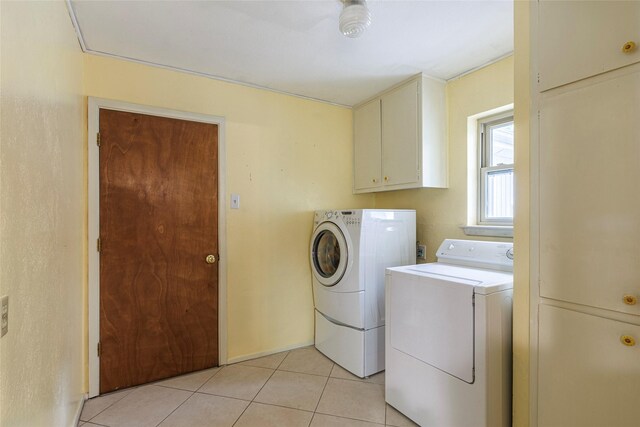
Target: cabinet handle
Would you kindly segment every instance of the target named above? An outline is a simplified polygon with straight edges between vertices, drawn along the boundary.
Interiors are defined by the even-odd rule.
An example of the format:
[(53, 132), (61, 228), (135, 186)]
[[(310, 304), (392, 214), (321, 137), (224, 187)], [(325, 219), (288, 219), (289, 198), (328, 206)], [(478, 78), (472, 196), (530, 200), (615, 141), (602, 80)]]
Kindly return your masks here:
[(632, 295), (624, 295), (623, 300), (625, 304), (630, 305), (634, 305), (637, 303), (637, 299), (636, 296)]
[(629, 41), (625, 43), (622, 48), (622, 52), (626, 54), (632, 53), (636, 48), (636, 43), (633, 41)]
[(624, 335), (620, 337), (620, 341), (623, 342), (621, 343), (627, 346), (635, 346), (635, 340), (632, 336), (626, 335)]

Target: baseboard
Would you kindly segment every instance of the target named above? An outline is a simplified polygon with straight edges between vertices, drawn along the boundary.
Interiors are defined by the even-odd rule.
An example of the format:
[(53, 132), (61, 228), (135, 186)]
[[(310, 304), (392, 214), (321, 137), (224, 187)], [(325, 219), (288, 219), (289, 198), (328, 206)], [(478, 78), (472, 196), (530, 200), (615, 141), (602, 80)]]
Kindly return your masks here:
[(232, 364), (241, 362), (278, 353), (285, 351), (293, 350), (299, 348), (310, 346), (314, 344), (313, 340), (277, 349), (246, 355), (232, 358), (228, 359), (227, 363)]
[(82, 399), (78, 402), (77, 410), (76, 408), (76, 414), (74, 418), (75, 421), (71, 427), (79, 426), (81, 414), (85, 403), (88, 398), (88, 394), (86, 393), (82, 395)]

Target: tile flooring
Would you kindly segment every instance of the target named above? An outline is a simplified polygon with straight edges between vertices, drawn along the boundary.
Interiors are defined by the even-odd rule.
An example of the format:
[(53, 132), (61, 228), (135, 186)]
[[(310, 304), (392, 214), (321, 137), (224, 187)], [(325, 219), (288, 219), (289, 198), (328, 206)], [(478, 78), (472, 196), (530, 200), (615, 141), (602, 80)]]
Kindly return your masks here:
[(386, 404), (384, 398), (384, 372), (365, 379), (358, 378), (334, 363), (312, 347), (305, 347), (219, 368), (215, 368), (101, 396), (85, 402), (79, 425), (84, 427), (101, 426), (117, 427), (126, 426), (196, 427), (200, 426), (269, 427), (339, 427), (412, 426), (416, 425), (392, 407)]

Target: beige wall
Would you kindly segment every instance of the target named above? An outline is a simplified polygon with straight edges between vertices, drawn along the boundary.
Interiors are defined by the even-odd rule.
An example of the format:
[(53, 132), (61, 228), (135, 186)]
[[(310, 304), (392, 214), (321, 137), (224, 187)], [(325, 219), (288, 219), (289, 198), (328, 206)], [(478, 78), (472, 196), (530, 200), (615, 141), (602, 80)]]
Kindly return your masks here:
[(449, 189), (418, 189), (377, 193), (375, 197), (376, 208), (398, 208), (417, 209), (417, 239), (427, 245), (427, 262), (435, 261), (435, 251), (444, 238), (483, 239), (478, 237), (465, 236), (459, 226), (467, 224), (468, 175), (467, 171), (468, 151), (467, 123), (468, 117), (513, 103), (513, 57), (508, 57), (498, 62), (450, 82), (446, 86), (449, 148)]
[(328, 208), (356, 208), (373, 206), (373, 195), (355, 196), (351, 194), (352, 170), (352, 122), (350, 109), (330, 105), (191, 75), (103, 57), (85, 55), (86, 95), (179, 110), (222, 116), (226, 118), (227, 192), (241, 194), (241, 210), (230, 210), (228, 200), (220, 201), (227, 206), (228, 269), (228, 354), (230, 361), (244, 356), (312, 343), (313, 337), (313, 306), (308, 248), (314, 210)]
[(1, 34), (0, 226), (0, 294), (10, 297), (9, 333), (0, 340), (0, 424), (8, 426), (71, 426), (83, 396), (83, 243), (82, 227), (84, 218), (83, 177), (84, 115), (82, 54), (64, 2), (1, 2), (0, 6)]
[(515, 67), (515, 138), (517, 142), (515, 156), (516, 196), (514, 239), (515, 252), (514, 265), (513, 362), (514, 387), (513, 392), (513, 425), (517, 427), (529, 426), (530, 415), (529, 392), (529, 348), (530, 288), (529, 277), (530, 213), (530, 130), (529, 124), (531, 111), (530, 79), (530, 2), (516, 1), (514, 5), (515, 45), (514, 55)]
[[(308, 249), (313, 209), (377, 207), (412, 208), (418, 211), (418, 239), (426, 243), (430, 262), (440, 241), (446, 237), (466, 238), (459, 227), (467, 221), (467, 117), (513, 102), (513, 61), (511, 57), (454, 81), (447, 86), (449, 133), (449, 190), (424, 189), (352, 196), (352, 123), (349, 109), (124, 61), (82, 54), (63, 3), (1, 2), (1, 41), (0, 226), (0, 295), (10, 295), (11, 313), (9, 334), (0, 340), (0, 418), (2, 425), (70, 425), (84, 391), (81, 366), (86, 368), (83, 323), (86, 242), (83, 230), (85, 206), (85, 95), (226, 117), (227, 193), (241, 194), (241, 210), (227, 210), (228, 262), (228, 357), (232, 359), (312, 342), (313, 336), (312, 303)], [(528, 280), (528, 264), (519, 256), (516, 266), (516, 279), (523, 287), (516, 289), (515, 340), (515, 425), (524, 425), (528, 415)], [(528, 246), (528, 197), (524, 203), (520, 194), (528, 194), (528, 145), (518, 145), (516, 167), (517, 185), (516, 250), (524, 252)], [(517, 135), (518, 144), (525, 139), (520, 128)]]

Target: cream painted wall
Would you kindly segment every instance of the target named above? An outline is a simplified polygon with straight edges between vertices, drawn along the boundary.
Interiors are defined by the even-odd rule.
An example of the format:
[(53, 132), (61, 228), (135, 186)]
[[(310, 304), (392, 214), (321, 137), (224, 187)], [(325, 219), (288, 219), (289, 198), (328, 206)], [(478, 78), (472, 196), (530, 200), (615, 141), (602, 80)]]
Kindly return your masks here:
[[(435, 251), (444, 238), (461, 238), (483, 240), (476, 236), (466, 236), (459, 226), (467, 224), (468, 175), (467, 170), (468, 153), (467, 122), (468, 117), (513, 103), (513, 83), (514, 79), (513, 58), (509, 57), (448, 83), (446, 88), (447, 98), (448, 133), (449, 145), (449, 189), (419, 189), (376, 193), (375, 199), (376, 208), (396, 208), (417, 209), (417, 239), (427, 245), (427, 262), (435, 261)], [(490, 238), (490, 240), (512, 240), (504, 239)]]
[[(226, 117), (227, 193), (241, 194), (241, 210), (227, 210), (229, 359), (233, 359), (311, 342), (314, 337), (308, 247), (313, 209), (328, 208), (392, 207), (418, 209), (418, 239), (427, 243), (430, 262), (440, 241), (446, 237), (465, 237), (458, 226), (466, 222), (467, 178), (466, 117), (513, 102), (513, 61), (511, 57), (448, 84), (450, 189), (425, 189), (352, 196), (351, 110), (191, 75), (102, 57), (81, 54), (64, 3), (2, 2), (0, 7), (1, 41), (0, 222), (0, 294), (11, 296), (10, 333), (0, 341), (0, 425), (70, 425), (84, 391), (81, 366), (86, 366), (82, 324), (85, 293), (85, 245), (83, 233), (85, 206), (85, 95)], [(528, 403), (527, 348), (516, 355), (516, 425), (525, 425)], [(516, 343), (528, 343), (528, 290), (516, 291)], [(518, 199), (516, 235), (528, 239), (521, 212), (529, 207)], [(528, 176), (517, 172), (519, 193), (528, 189)], [(517, 281), (524, 277), (528, 265), (517, 261)], [(526, 160), (517, 159), (518, 171)]]
[(64, 2), (15, 2), (1, 1), (0, 6), (1, 47), (0, 174), (0, 294), (10, 297), (9, 333), (0, 340), (0, 424), (8, 426), (69, 426), (73, 424), (83, 397), (83, 244), (84, 199), (83, 194), (83, 155), (85, 119), (84, 100), (82, 96), (83, 60), (76, 36)]
[(514, 5), (514, 24), (515, 99), (515, 138), (517, 142), (515, 154), (516, 188), (516, 197), (514, 239), (514, 252), (517, 254), (514, 259), (514, 300), (513, 323), (513, 426), (518, 427), (525, 427), (530, 425), (530, 383), (529, 379), (530, 365), (529, 349), (530, 345), (530, 281), (529, 257), (530, 253), (530, 125), (531, 104), (530, 37), (530, 2), (516, 1)]
[(351, 109), (344, 108), (182, 73), (88, 54), (85, 58), (86, 94), (91, 96), (226, 117), (227, 178), (227, 194), (238, 193), (241, 197), (241, 209), (229, 210), (229, 200), (220, 201), (227, 206), (228, 268), (228, 354), (230, 361), (250, 355), (313, 343), (313, 306), (308, 248), (312, 227), (312, 212), (317, 209), (373, 207), (373, 195), (355, 196), (351, 194), (352, 170), (352, 130)]

